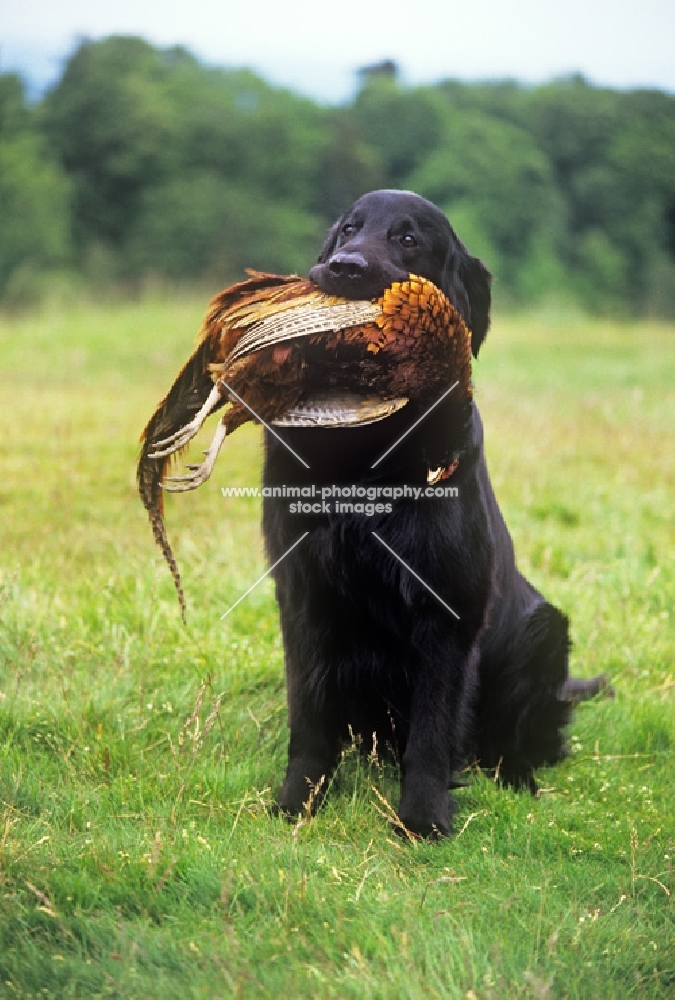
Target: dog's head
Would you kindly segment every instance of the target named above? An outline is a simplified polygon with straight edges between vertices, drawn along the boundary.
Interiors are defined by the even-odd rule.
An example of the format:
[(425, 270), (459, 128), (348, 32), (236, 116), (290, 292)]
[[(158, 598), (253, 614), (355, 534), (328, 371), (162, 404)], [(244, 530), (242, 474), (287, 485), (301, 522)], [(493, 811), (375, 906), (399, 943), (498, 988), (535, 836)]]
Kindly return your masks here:
[(429, 279), (444, 292), (462, 316), (472, 332), (472, 349), (475, 357), (488, 331), (490, 304), (490, 273), (479, 259), (472, 256), (458, 238), (444, 214), (432, 203), (414, 193), (398, 190), (377, 190), (359, 198), (332, 227), (316, 264), (309, 275), (324, 292), (354, 299), (370, 299), (378, 297), (392, 282), (404, 280), (411, 273)]

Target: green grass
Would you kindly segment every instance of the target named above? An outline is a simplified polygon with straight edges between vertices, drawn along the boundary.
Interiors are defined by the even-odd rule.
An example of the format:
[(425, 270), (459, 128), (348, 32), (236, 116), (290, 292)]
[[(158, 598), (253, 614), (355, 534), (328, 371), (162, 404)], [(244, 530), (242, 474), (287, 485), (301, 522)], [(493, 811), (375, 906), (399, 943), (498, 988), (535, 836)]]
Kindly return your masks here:
[(474, 373), (492, 475), (524, 572), (573, 618), (575, 674), (610, 673), (617, 698), (581, 705), (570, 731), (572, 752), (568, 762), (540, 774), (541, 797), (502, 791), (480, 774), (460, 793), (455, 836), (436, 845), (404, 842), (392, 833), (385, 816), (398, 797), (397, 773), (348, 748), (319, 816), (294, 828), (269, 813), (283, 771), (287, 739), (282, 651), (271, 583), (262, 583), (223, 623), (219, 617), (263, 571), (259, 501), (221, 498), (219, 486), (258, 484), (262, 445), (256, 427), (239, 430), (221, 456), (213, 480), (193, 494), (168, 500), (167, 524), (184, 577), (190, 624), (182, 628), (170, 575), (156, 550), (134, 486), (138, 433), (189, 351), (206, 304), (200, 297), (73, 306), (0, 321), (0, 992), (1, 997), (210, 997), (434, 998), (597, 998), (672, 997), (675, 991), (674, 647), (675, 329), (649, 323), (612, 324), (559, 314), (496, 320)]

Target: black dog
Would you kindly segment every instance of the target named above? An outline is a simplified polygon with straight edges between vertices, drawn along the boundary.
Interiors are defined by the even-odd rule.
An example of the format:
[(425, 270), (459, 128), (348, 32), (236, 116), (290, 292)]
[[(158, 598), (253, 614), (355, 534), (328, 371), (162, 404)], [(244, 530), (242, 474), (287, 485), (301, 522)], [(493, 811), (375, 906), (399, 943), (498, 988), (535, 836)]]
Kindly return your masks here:
[[(265, 486), (321, 484), (427, 485), (429, 470), (450, 469), (458, 497), (395, 500), (391, 514), (291, 514), (287, 499), (266, 499), (262, 515), (270, 562), (282, 560), (274, 571), (286, 659), (290, 736), (288, 769), (277, 803), (287, 815), (301, 812), (313, 786), (334, 769), (342, 742), (351, 733), (361, 736), (365, 747), (391, 744), (398, 754), (402, 768), (401, 823), (423, 837), (449, 833), (453, 803), (447, 791), (457, 784), (455, 774), (471, 759), (496, 770), (502, 782), (534, 789), (533, 769), (561, 760), (565, 751), (564, 729), (573, 702), (597, 693), (603, 682), (568, 680), (568, 625), (566, 617), (535, 590), (516, 569), (512, 543), (494, 496), (484, 462), (482, 421), (474, 404), (457, 405), (451, 392), (374, 470), (370, 467), (422, 414), (412, 403), (380, 422), (357, 428), (285, 428), (283, 437), (311, 467), (307, 471), (270, 433), (266, 438)], [(412, 273), (428, 278), (445, 292), (472, 331), (472, 350), (477, 355), (489, 325), (490, 275), (481, 262), (469, 254), (437, 207), (412, 193), (384, 189), (362, 196), (333, 227), (310, 277), (326, 292), (361, 300), (379, 296), (387, 285)], [(306, 530), (310, 534), (285, 558), (281, 558)], [(426, 587), (400, 563), (399, 558), (423, 580)]]

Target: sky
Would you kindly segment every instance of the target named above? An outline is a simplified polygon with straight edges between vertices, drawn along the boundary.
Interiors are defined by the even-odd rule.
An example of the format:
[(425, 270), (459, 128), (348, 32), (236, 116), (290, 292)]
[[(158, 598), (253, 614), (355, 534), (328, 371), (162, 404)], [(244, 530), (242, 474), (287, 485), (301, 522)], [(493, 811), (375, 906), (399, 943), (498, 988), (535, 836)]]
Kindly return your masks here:
[(516, 79), (528, 84), (580, 72), (594, 84), (623, 88), (654, 87), (675, 93), (675, 1), (671, 0), (409, 0), (191, 0), (6, 0), (0, 0), (0, 71), (21, 71), (34, 95), (57, 79), (64, 62), (82, 37), (96, 39), (112, 34), (136, 34), (159, 46), (183, 45), (208, 64), (252, 68), (272, 83), (285, 86), (320, 101), (333, 103), (350, 99), (355, 90), (358, 68), (390, 58), (399, 65), (403, 82), (412, 85), (453, 77), (464, 80)]

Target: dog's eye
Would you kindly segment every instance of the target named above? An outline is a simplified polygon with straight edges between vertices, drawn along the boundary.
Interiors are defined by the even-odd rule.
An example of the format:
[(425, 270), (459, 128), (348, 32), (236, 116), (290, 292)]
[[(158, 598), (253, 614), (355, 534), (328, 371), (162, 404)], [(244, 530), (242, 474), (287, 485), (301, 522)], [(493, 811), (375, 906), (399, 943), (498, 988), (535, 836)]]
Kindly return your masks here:
[(418, 246), (418, 241), (412, 233), (404, 233), (400, 238), (400, 242), (402, 246), (410, 248)]

